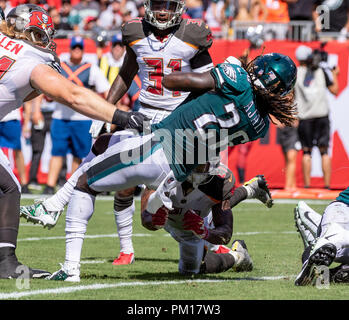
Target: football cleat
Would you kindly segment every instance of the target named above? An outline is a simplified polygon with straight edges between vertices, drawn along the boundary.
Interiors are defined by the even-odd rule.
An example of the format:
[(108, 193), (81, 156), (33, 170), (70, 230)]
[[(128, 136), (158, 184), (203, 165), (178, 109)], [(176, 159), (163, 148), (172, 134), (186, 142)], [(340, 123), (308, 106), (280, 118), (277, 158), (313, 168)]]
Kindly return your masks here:
[(331, 243), (327, 239), (323, 238), (319, 238), (315, 244), (311, 252), (310, 253), (309, 257), (303, 264), (301, 272), (297, 276), (295, 281), (295, 285), (299, 286), (303, 286), (313, 284), (316, 279), (317, 275), (317, 266), (324, 266), (328, 267), (333, 261), (335, 259), (337, 250), (335, 245)]
[(338, 283), (349, 283), (349, 265), (342, 264), (338, 266), (338, 267), (330, 269), (330, 276), (331, 282)]
[(263, 203), (269, 208), (273, 207), (273, 202), (272, 197), (269, 190), (266, 179), (265, 179), (264, 175), (257, 175), (257, 176), (246, 182), (242, 185), (247, 189), (248, 194), (247, 198), (250, 199), (257, 199), (261, 201)]
[(232, 269), (237, 272), (239, 272), (252, 271), (253, 267), (253, 263), (251, 258), (248, 252), (247, 247), (244, 241), (242, 240), (234, 240), (232, 244), (231, 254), (233, 255), (236, 260), (236, 262), (233, 267)]
[(305, 249), (310, 246), (311, 246), (315, 243), (316, 239), (316, 237), (314, 235), (306, 226), (302, 221), (300, 213), (299, 206), (297, 206), (294, 210), (294, 216), (295, 224), (296, 228), (300, 235), (302, 239), (304, 246)]
[(322, 216), (311, 208), (303, 201), (299, 201), (298, 204), (295, 209), (295, 218), (299, 219), (301, 224), (309, 231), (310, 231), (313, 237), (315, 238), (317, 237), (317, 233), (318, 227), (320, 224)]
[(80, 282), (80, 265), (74, 266), (69, 265), (67, 263), (61, 264), (60, 263), (61, 267), (62, 268), (52, 274), (48, 279), (51, 280), (59, 281), (74, 282)]
[(24, 279), (26, 278), (35, 279), (46, 278), (52, 274), (47, 271), (37, 269), (33, 269), (18, 262), (17, 258), (15, 254), (15, 248), (9, 247), (4, 247), (0, 249), (0, 279), (13, 279), (20, 278)]
[(119, 257), (114, 260), (112, 264), (115, 265), (128, 265), (133, 263), (135, 259), (134, 257), (134, 253), (126, 254), (122, 252), (120, 252)]
[(60, 216), (64, 210), (54, 211), (49, 211), (46, 209), (42, 199), (38, 199), (40, 200), (35, 200), (33, 205), (25, 206), (21, 206), (20, 209), (20, 216), (25, 218), (26, 220), (35, 224), (38, 223), (49, 229), (50, 229), (55, 226)]

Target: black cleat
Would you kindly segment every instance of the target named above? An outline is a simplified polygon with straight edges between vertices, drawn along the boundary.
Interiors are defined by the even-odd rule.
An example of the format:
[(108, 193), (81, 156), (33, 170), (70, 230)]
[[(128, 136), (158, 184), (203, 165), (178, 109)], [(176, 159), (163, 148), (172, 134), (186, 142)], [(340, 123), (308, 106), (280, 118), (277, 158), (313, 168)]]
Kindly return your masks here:
[(330, 278), (331, 282), (336, 283), (349, 283), (349, 265), (340, 264), (338, 267), (330, 269)]
[(15, 279), (20, 277), (23, 278), (34, 278), (38, 279), (41, 278), (45, 278), (51, 275), (48, 271), (41, 270), (37, 269), (33, 269), (18, 262), (17, 258), (15, 254), (15, 248), (9, 247), (0, 248), (0, 279)]
[[(332, 263), (336, 256), (337, 251), (335, 245), (327, 241), (323, 243), (325, 241), (318, 241), (315, 245), (308, 259), (304, 263), (301, 271), (297, 277), (295, 281), (295, 285), (300, 286), (308, 285), (313, 283), (313, 281), (316, 276), (319, 269), (315, 266), (324, 266), (328, 267)], [(322, 238), (318, 240), (323, 240)]]

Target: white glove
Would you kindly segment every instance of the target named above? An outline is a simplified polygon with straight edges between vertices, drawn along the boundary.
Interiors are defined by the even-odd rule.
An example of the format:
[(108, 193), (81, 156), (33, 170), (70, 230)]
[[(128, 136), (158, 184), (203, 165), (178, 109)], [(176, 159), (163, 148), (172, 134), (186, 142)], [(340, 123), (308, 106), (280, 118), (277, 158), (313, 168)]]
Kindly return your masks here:
[(154, 214), (157, 212), (160, 207), (164, 206), (169, 210), (173, 210), (172, 203), (171, 198), (170, 200), (171, 190), (174, 190), (179, 183), (175, 178), (172, 171), (163, 179), (163, 180), (155, 192), (150, 195), (148, 202), (147, 208), (146, 210), (151, 213)]
[[(102, 130), (105, 123), (103, 121), (97, 120), (93, 120), (93, 121), (90, 128), (89, 132), (94, 140), (95, 139), (99, 136), (99, 135), (101, 131)], [(106, 130), (109, 134), (111, 128), (111, 124), (110, 123), (106, 123)]]

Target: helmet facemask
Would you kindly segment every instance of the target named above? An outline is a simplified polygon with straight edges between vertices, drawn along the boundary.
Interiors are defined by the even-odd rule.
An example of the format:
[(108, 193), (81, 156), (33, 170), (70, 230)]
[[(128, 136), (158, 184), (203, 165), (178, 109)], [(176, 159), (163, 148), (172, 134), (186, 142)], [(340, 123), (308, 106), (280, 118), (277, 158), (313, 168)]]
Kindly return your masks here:
[[(158, 29), (163, 30), (167, 29), (175, 25), (179, 24), (182, 18), (181, 17), (185, 10), (185, 4), (184, 0), (145, 0), (144, 4), (145, 10), (145, 20), (150, 24)], [(163, 21), (159, 19), (158, 15), (167, 13), (167, 19)]]

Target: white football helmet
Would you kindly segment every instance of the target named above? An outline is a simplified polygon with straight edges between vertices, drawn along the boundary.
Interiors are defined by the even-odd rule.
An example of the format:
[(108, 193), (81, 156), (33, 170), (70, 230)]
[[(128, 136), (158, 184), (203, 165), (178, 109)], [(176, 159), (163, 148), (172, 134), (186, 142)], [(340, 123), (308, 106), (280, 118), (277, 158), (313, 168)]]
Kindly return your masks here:
[[(145, 15), (145, 19), (148, 23), (157, 28), (161, 30), (164, 30), (169, 28), (180, 23), (182, 18), (182, 14), (184, 13), (185, 9), (185, 0), (144, 0)], [(158, 12), (164, 12), (164, 11), (169, 13), (167, 21), (159, 21), (156, 16)]]
[(55, 33), (55, 31), (52, 19), (46, 11), (40, 7), (36, 5), (30, 4), (22, 4), (12, 9), (7, 15), (6, 20), (8, 27), (13, 28), (14, 32), (21, 33), (25, 35), (28, 40), (43, 47), (53, 50), (55, 49), (55, 44), (52, 40)]

